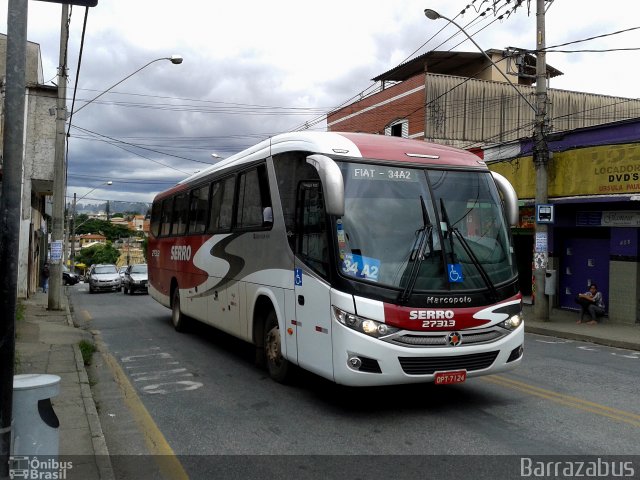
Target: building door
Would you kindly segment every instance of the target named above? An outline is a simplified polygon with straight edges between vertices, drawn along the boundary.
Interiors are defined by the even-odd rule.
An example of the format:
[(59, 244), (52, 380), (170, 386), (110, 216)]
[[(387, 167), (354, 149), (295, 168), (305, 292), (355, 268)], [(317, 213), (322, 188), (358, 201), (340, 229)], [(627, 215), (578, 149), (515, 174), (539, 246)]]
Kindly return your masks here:
[(603, 294), (606, 309), (608, 310), (609, 258), (609, 251), (610, 243), (609, 239), (575, 238), (568, 238), (564, 242), (560, 263), (561, 267), (559, 272), (560, 286), (559, 293), (560, 297), (559, 302), (561, 308), (580, 309), (575, 302), (575, 296), (579, 293), (587, 292), (590, 283), (596, 283)]

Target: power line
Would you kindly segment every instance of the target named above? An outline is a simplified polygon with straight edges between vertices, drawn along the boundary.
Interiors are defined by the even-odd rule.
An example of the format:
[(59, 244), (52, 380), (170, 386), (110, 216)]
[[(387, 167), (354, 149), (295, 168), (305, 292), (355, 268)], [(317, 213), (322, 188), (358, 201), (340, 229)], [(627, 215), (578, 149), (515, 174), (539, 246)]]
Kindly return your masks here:
[(584, 42), (592, 40), (606, 37), (616, 35), (627, 32), (640, 29), (640, 27), (632, 27), (627, 29), (621, 30), (614, 32), (603, 34), (587, 38), (573, 41), (548, 47), (545, 48), (545, 51), (549, 51), (556, 48)]
[[(157, 184), (172, 185), (178, 183), (179, 179), (171, 181), (150, 180), (144, 179), (131, 179), (131, 177), (126, 178), (118, 177), (110, 177), (109, 178), (120, 183), (142, 184), (146, 185)], [(104, 180), (105, 177), (101, 176), (96, 176), (77, 174), (70, 174), (69, 177), (72, 178), (77, 178), (97, 180)]]
[[(120, 146), (116, 144), (121, 144), (160, 154), (184, 160), (211, 165), (212, 163), (180, 156), (152, 149), (138, 145), (127, 142), (122, 141), (112, 137), (105, 135), (80, 127), (76, 125), (73, 125), (74, 128), (93, 135), (111, 140), (111, 142), (106, 142), (116, 146)], [(139, 155), (143, 158), (148, 158), (141, 155)], [(82, 138), (81, 136), (76, 138)], [(117, 142), (115, 143), (110, 143), (112, 142)]]

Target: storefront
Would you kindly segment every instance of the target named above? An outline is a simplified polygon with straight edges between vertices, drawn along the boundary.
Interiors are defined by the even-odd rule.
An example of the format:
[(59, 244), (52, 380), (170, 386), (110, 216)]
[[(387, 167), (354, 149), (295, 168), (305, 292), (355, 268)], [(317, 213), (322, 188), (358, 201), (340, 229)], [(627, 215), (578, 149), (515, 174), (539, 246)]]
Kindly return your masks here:
[[(551, 157), (548, 168), (548, 189), (549, 201), (555, 208), (555, 221), (549, 228), (549, 268), (557, 271), (558, 279), (554, 305), (566, 309), (577, 309), (574, 299), (577, 293), (586, 291), (590, 283), (597, 283), (605, 298), (608, 315), (611, 321), (632, 324), (638, 321), (640, 292), (639, 236), (640, 224), (640, 121), (634, 120), (581, 129), (550, 136), (548, 140)], [(535, 174), (531, 153), (531, 141), (519, 143), (519, 149), (513, 144), (486, 149), (483, 156), (491, 169), (507, 177), (515, 187), (521, 201), (520, 224), (513, 232), (523, 295), (531, 289), (531, 264), (534, 226), (532, 221), (535, 193)]]

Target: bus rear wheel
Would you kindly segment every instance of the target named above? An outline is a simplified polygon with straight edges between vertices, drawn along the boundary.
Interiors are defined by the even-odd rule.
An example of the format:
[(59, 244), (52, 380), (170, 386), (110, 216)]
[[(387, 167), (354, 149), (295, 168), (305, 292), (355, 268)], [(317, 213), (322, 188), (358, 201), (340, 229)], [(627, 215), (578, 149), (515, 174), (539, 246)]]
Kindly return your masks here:
[(180, 296), (178, 287), (176, 287), (173, 294), (172, 309), (172, 314), (171, 318), (174, 329), (179, 332), (183, 332), (186, 331), (188, 320), (186, 316), (181, 312), (180, 305)]
[(282, 355), (280, 330), (275, 312), (272, 310), (268, 315), (265, 321), (264, 342), (263, 341), (266, 364), (270, 377), (275, 381), (281, 383), (286, 383), (290, 378), (292, 369), (290, 364)]

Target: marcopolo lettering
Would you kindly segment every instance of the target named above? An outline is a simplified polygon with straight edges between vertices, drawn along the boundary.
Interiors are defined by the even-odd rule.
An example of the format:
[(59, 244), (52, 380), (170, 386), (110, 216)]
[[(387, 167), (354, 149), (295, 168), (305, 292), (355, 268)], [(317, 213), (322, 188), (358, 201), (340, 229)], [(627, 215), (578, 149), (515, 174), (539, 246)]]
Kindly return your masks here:
[(452, 305), (464, 303), (463, 304), (469, 303), (472, 301), (471, 297), (465, 296), (460, 297), (428, 297), (425, 302), (432, 305), (441, 304), (447, 304)]
[(413, 320), (417, 320), (448, 319), (452, 319), (454, 316), (454, 312), (451, 310), (413, 310), (409, 312), (409, 319)]
[(171, 249), (171, 260), (178, 261), (189, 261), (191, 257), (191, 246), (172, 246)]

